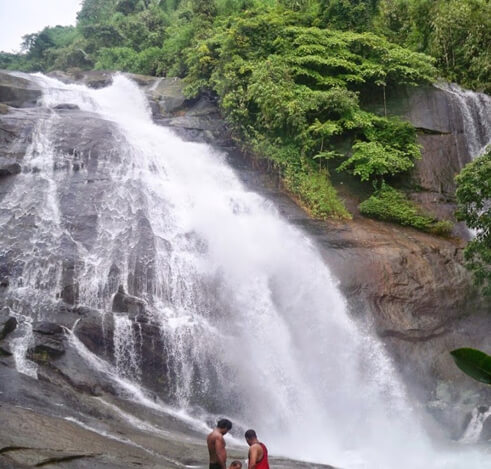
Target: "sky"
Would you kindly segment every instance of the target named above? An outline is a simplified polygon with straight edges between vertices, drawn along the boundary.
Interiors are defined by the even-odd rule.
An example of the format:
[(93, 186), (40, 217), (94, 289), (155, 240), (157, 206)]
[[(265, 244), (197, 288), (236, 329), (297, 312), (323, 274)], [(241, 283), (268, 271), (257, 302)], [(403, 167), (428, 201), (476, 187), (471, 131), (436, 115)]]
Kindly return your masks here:
[(37, 32), (41, 30), (46, 26), (67, 25), (74, 25), (76, 20), (76, 13), (80, 8), (81, 0), (0, 0), (0, 51), (11, 52), (19, 52), (23, 35)]

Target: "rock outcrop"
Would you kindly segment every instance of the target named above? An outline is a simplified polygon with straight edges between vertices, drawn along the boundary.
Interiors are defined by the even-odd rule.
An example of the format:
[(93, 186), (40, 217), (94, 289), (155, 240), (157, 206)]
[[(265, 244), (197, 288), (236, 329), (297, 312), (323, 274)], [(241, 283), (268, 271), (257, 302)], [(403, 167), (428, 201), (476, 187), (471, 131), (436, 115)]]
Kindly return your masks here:
[[(366, 104), (367, 108), (381, 115), (397, 116), (412, 123), (418, 131), (418, 139), (422, 152), (422, 159), (417, 161), (406, 185), (410, 196), (414, 201), (439, 218), (453, 219), (455, 208), (455, 177), (466, 164), (470, 162), (477, 152), (491, 142), (491, 118), (489, 110), (491, 98), (483, 94), (466, 92), (455, 85), (441, 84), (416, 87), (401, 87), (387, 90), (387, 98), (385, 107), (382, 99), (374, 100)], [(463, 226), (458, 226), (456, 233), (461, 236), (468, 236)]]

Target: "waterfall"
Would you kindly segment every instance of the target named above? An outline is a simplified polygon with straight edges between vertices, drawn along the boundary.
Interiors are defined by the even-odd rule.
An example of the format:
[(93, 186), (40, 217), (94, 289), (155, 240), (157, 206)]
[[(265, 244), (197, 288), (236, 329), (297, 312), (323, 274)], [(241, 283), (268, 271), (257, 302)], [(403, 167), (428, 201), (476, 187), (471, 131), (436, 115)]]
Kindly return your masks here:
[(456, 103), (461, 113), (463, 124), (463, 128), (469, 156), (473, 159), (483, 154), (487, 146), (491, 144), (491, 97), (485, 94), (463, 89), (455, 84), (438, 84), (440, 88), (449, 94)]
[(479, 439), (485, 422), (491, 415), (491, 407), (486, 409), (474, 408), (472, 412), (471, 419), (463, 435), (460, 440), (463, 443), (476, 443)]
[[(107, 315), (119, 283), (147, 303), (149, 320), (158, 325), (164, 346), (159, 352), (167, 357), (166, 380), (169, 384), (168, 404), (196, 416), (227, 416), (240, 426), (254, 427), (273, 453), (348, 468), (463, 468), (462, 461), (484, 469), (484, 456), (462, 450), (442, 455), (433, 449), (422, 423), (381, 343), (349, 316), (345, 301), (314, 243), (300, 230), (288, 224), (270, 201), (244, 188), (226, 161), (225, 155), (204, 144), (184, 142), (170, 130), (153, 124), (147, 100), (135, 83), (117, 74), (112, 86), (94, 91), (79, 85), (66, 85), (38, 74), (35, 78), (44, 90), (42, 104), (47, 113), (38, 123), (26, 161), (27, 171), (17, 177), (14, 190), (4, 200), (1, 224), (9, 227), (0, 240), (0, 251), (9, 251), (21, 274), (9, 289), (9, 304), (16, 315), (30, 314), (33, 319), (48, 318), (61, 293), (74, 302), (97, 309)], [(67, 124), (55, 107), (66, 103), (78, 105), (87, 123), (107, 123), (110, 139), (97, 155), (90, 152), (82, 157), (83, 149), (59, 150)], [(138, 386), (141, 370), (143, 337), (129, 315), (114, 315), (115, 366), (111, 373)], [(30, 249), (12, 247), (19, 230)], [(72, 342), (92, 361), (102, 367), (73, 337)], [(80, 146), (89, 138), (82, 129), (71, 130), (80, 133)]]

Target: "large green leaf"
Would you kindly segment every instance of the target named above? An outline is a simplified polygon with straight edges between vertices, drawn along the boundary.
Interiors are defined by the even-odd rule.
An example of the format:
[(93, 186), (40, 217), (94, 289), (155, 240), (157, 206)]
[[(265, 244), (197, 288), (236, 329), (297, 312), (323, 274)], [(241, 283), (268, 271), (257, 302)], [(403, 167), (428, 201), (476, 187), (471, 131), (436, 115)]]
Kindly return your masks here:
[(450, 352), (457, 366), (464, 372), (475, 379), (486, 384), (491, 384), (491, 356), (490, 356), (483, 352), (472, 348), (460, 348)]

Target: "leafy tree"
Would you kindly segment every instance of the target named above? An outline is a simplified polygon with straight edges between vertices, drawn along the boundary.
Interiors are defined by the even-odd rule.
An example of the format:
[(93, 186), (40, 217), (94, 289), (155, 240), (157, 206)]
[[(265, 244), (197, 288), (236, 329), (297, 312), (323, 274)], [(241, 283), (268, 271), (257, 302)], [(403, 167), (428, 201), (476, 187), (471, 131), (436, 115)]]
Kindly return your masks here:
[(108, 21), (114, 12), (117, 0), (84, 0), (81, 9), (77, 14), (78, 25), (82, 26), (85, 24), (94, 24)]
[(377, 10), (378, 0), (320, 0), (319, 4), (320, 8), (320, 15), (324, 24), (336, 29), (360, 31), (365, 31), (369, 29), (373, 18)]
[(377, 33), (385, 35), (388, 39), (417, 51), (425, 52), (435, 57), (438, 68), (447, 79), (461, 83), (465, 86), (490, 92), (491, 88), (491, 2), (487, 0), (381, 0), (378, 14), (374, 21), (374, 29)]
[(452, 0), (444, 2), (440, 1), (433, 21), (433, 32), (430, 44), (430, 51), (437, 59), (439, 65), (450, 80), (459, 82), (475, 88), (482, 88), (489, 92), (491, 88), (491, 3), (487, 0)]
[(456, 177), (457, 187), (456, 195), (458, 204), (458, 208), (456, 214), (458, 219), (464, 221), (468, 227), (474, 230), (475, 236), (466, 247), (464, 253), (468, 268), (472, 271), (476, 285), (480, 287), (485, 295), (491, 296), (491, 146), (485, 153), (464, 167), (460, 174)]

